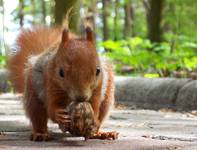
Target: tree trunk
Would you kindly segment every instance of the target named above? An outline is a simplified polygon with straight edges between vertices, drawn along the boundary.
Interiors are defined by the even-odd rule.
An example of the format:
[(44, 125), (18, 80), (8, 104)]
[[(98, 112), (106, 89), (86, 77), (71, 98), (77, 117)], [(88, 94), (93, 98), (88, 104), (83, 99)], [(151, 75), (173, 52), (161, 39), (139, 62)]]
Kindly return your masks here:
[(23, 27), (24, 23), (24, 12), (23, 11), (25, 6), (24, 5), (24, 0), (19, 0), (19, 21), (20, 27)]
[(58, 24), (62, 24), (63, 21), (65, 16), (68, 15), (69, 15), (69, 28), (73, 31), (78, 33), (79, 32), (80, 24), (79, 26), (80, 10), (80, 0), (55, 0), (55, 23)]
[(131, 0), (127, 0), (129, 1), (126, 3), (125, 2), (124, 9), (125, 13), (124, 24), (124, 38), (127, 39), (127, 38), (135, 35), (134, 32), (134, 23), (133, 25), (134, 17), (134, 10), (132, 5)]
[(108, 40), (109, 36), (109, 31), (107, 17), (108, 19), (108, 14), (107, 10), (108, 4), (108, 0), (102, 0), (102, 6), (103, 4), (102, 12), (103, 26), (103, 41), (104, 41)]
[(42, 9), (42, 20), (43, 24), (46, 24), (46, 5), (45, 0), (43, 0), (41, 1)]
[(86, 17), (87, 18), (85, 18), (88, 23), (89, 25), (90, 23), (90, 25), (95, 32), (96, 25), (95, 24), (96, 7), (97, 3), (97, 1), (96, 0), (92, 0), (92, 2), (90, 6), (88, 8), (88, 13)]
[(0, 34), (0, 54), (5, 56), (6, 54), (6, 53), (5, 46), (6, 48), (5, 43), (5, 38), (4, 37), (5, 33), (4, 35), (5, 29), (5, 21), (4, 23), (5, 19), (4, 20), (5, 15), (4, 17), (5, 13), (4, 2), (5, 1), (1, 0), (0, 1), (1, 13), (0, 11), (1, 15), (1, 19), (2, 23), (1, 22), (1, 27), (0, 31), (2, 31)]
[(90, 4), (88, 2), (88, 5), (82, 7), (88, 7), (87, 13), (85, 14), (85, 18), (82, 22), (81, 24), (81, 28), (82, 34), (85, 34), (85, 28), (83, 27), (90, 26), (94, 32), (94, 39), (96, 39), (96, 33), (95, 35), (96, 31), (96, 27), (95, 18), (97, 10), (97, 0), (92, 0)]
[(144, 5), (146, 9), (147, 20), (148, 32), (148, 38), (149, 38), (151, 42), (161, 42), (162, 40), (162, 30), (161, 28), (162, 14), (164, 0), (144, 0)]
[(36, 22), (36, 11), (35, 4), (35, 0), (31, 0), (31, 10), (32, 8), (31, 12), (33, 17), (32, 24), (35, 24)]
[(114, 23), (114, 40), (115, 42), (118, 38), (118, 32), (117, 29), (118, 31), (117, 25), (118, 27), (118, 21), (117, 23), (118, 19), (118, 6), (119, 0), (115, 0), (115, 10)]

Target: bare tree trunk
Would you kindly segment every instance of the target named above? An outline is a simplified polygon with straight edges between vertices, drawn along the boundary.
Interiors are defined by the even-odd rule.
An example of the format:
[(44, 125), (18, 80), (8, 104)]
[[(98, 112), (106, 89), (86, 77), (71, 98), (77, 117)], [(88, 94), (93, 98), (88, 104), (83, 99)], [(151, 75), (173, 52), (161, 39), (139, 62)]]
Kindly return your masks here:
[(4, 13), (5, 9), (4, 6), (4, 2), (5, 1), (1, 0), (0, 1), (1, 12), (0, 12), (2, 15), (2, 19), (1, 17), (2, 22), (2, 26), (1, 30), (2, 28), (2, 33), (0, 35), (0, 54), (2, 55), (6, 55), (5, 45), (5, 41), (4, 37), (5, 39), (4, 34), (5, 30), (4, 17)]
[(103, 4), (102, 12), (103, 26), (103, 41), (104, 41), (108, 40), (109, 36), (109, 32), (108, 23), (107, 19), (108, 15), (107, 9), (108, 5), (108, 0), (102, 0), (102, 6)]
[(24, 0), (19, 0), (19, 21), (20, 27), (23, 27), (24, 23), (24, 12), (23, 11), (25, 6), (24, 5)]
[(32, 24), (35, 24), (36, 22), (36, 11), (35, 4), (35, 0), (31, 0), (31, 8), (32, 10), (31, 11), (33, 18)]
[(147, 18), (148, 32), (148, 38), (149, 38), (151, 42), (161, 42), (162, 40), (162, 30), (161, 25), (162, 17), (162, 13), (164, 0), (144, 0), (144, 5), (146, 9)]
[[(97, 8), (97, 0), (92, 0), (90, 5), (89, 5), (85, 7), (89, 7), (88, 8), (87, 14), (86, 14), (84, 19), (81, 24), (81, 28), (82, 34), (85, 34), (85, 29), (83, 28), (87, 25), (90, 26), (93, 30), (94, 32), (95, 33), (96, 33), (96, 24), (95, 19)], [(96, 40), (96, 34), (95, 34), (94, 35), (94, 36)]]
[(134, 23), (133, 25), (134, 17), (134, 10), (132, 5), (131, 0), (127, 0), (129, 1), (124, 5), (125, 16), (124, 21), (124, 38), (127, 39), (127, 38), (135, 35), (134, 32)]
[(95, 24), (96, 7), (97, 3), (97, 1), (96, 0), (92, 0), (92, 2), (90, 6), (88, 8), (88, 13), (86, 17), (87, 18), (85, 18), (88, 23), (88, 25), (89, 23), (95, 32), (96, 25)]
[[(80, 24), (79, 26), (80, 10), (80, 0), (55, 0), (55, 23), (58, 24), (62, 24), (63, 20), (67, 13), (69, 13), (69, 28), (75, 32), (79, 32)], [(70, 11), (72, 12), (69, 12)]]
[(42, 20), (43, 24), (46, 24), (46, 5), (45, 0), (43, 0), (41, 1), (42, 9)]
[(118, 17), (118, 6), (119, 0), (115, 0), (115, 10), (114, 23), (114, 40), (115, 42), (118, 38), (117, 28), (118, 24), (117, 22), (118, 20), (117, 21)]

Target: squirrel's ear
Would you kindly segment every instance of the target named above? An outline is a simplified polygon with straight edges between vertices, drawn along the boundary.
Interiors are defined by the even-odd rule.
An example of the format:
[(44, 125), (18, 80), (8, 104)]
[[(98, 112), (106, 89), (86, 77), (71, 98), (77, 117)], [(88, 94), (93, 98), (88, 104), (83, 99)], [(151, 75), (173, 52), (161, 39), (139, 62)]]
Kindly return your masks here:
[(87, 26), (86, 29), (86, 39), (89, 41), (93, 42), (94, 40), (94, 34), (91, 28), (92, 27)]
[(62, 33), (62, 39), (61, 43), (64, 43), (68, 41), (69, 39), (69, 30), (66, 28), (65, 28)]

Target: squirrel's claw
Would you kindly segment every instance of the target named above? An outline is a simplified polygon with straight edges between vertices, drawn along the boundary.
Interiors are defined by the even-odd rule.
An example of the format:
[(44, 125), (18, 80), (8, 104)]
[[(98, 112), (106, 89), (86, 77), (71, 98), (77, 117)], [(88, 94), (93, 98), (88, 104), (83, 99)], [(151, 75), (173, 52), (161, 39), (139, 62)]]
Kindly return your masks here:
[(56, 116), (56, 120), (58, 124), (67, 124), (71, 122), (70, 116), (67, 114), (69, 113), (64, 110), (66, 109), (59, 109), (58, 111), (57, 109)]
[(47, 141), (51, 139), (51, 138), (48, 133), (32, 133), (30, 137), (30, 140), (33, 141)]

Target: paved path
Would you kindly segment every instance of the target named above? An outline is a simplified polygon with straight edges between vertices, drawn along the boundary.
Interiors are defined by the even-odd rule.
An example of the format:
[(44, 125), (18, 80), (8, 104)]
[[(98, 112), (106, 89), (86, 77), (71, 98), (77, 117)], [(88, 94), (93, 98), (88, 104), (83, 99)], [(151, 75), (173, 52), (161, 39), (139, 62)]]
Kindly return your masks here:
[(28, 140), (30, 132), (29, 123), (25, 116), (23, 111), (21, 102), (17, 96), (10, 94), (0, 95), (0, 149), (38, 149), (42, 148), (53, 149), (78, 149), (82, 150), (93, 149), (122, 150), (120, 149), (127, 150), (131, 149), (134, 150), (140, 150), (151, 149), (155, 150), (160, 149), (185, 149), (189, 149), (197, 150), (197, 117), (192, 113), (178, 113), (172, 112), (165, 110), (156, 111), (146, 110), (129, 110), (128, 108), (120, 107), (113, 110), (110, 118), (103, 127), (103, 130), (108, 131), (115, 130), (120, 132), (119, 139), (114, 141), (92, 140), (84, 141), (83, 138), (77, 137), (72, 137), (68, 135), (62, 134), (55, 124), (49, 123), (50, 129), (53, 135), (54, 140), (49, 142), (32, 142)]

